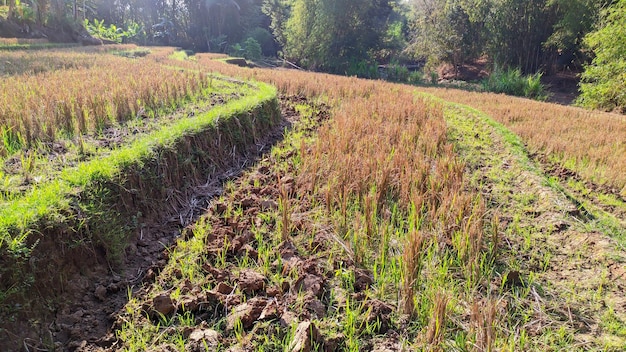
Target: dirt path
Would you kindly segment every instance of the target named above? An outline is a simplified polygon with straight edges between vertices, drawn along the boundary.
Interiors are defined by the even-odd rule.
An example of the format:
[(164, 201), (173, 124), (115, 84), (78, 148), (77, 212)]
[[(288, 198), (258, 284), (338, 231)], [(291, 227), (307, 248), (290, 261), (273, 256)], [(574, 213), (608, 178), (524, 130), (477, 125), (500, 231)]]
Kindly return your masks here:
[(481, 189), (493, 215), (498, 216), (503, 237), (500, 259), (501, 273), (518, 276), (521, 284), (519, 289), (505, 296), (507, 301), (507, 316), (519, 318), (518, 330), (514, 335), (522, 340), (524, 330), (530, 335), (529, 348), (543, 350), (556, 347), (580, 350), (622, 351), (626, 346), (626, 254), (616, 241), (600, 231), (594, 222), (588, 218), (556, 187), (550, 183), (537, 164), (530, 160), (519, 139), (478, 111), (452, 104), (445, 113), (451, 129), (451, 138), (456, 140), (457, 148), (466, 161), (468, 169), (472, 171), (474, 184)]

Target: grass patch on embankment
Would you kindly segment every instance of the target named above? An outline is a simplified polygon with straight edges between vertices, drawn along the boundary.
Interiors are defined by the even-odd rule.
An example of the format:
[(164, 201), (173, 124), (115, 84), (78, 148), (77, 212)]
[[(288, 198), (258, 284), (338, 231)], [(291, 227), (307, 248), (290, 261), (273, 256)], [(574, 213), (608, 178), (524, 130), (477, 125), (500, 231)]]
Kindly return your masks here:
[(22, 293), (29, 287), (58, 279), (54, 273), (51, 277), (41, 277), (38, 273), (53, 269), (44, 260), (36, 260), (42, 267), (31, 268), (28, 263), (33, 256), (52, 257), (60, 255), (50, 252), (56, 249), (77, 247), (102, 248), (110, 261), (120, 260), (129, 235), (142, 216), (158, 213), (167, 207), (167, 190), (207, 181), (206, 177), (227, 162), (236, 149), (238, 153), (252, 143), (278, 121), (276, 89), (262, 83), (248, 83), (240, 91), (242, 97), (193, 116), (177, 120), (110, 152), (62, 171), (57, 179), (31, 189), (23, 196), (4, 203), (0, 211), (0, 250), (2, 254), (2, 277), (1, 298)]

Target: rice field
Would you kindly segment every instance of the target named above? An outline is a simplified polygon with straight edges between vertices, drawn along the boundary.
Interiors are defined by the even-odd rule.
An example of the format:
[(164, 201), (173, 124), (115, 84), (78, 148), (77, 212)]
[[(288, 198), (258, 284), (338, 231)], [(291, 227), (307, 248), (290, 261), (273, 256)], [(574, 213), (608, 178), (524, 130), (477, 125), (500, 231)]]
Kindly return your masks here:
[[(223, 130), (206, 140), (175, 144), (193, 155), (185, 160), (165, 151), (143, 158), (136, 168), (181, 173), (183, 169), (203, 170), (207, 185), (218, 188), (200, 216), (190, 221), (166, 250), (156, 248), (150, 269), (140, 268), (140, 280), (127, 272), (114, 279), (115, 291), (104, 278), (82, 304), (96, 310), (113, 300), (124, 301), (104, 327), (96, 313), (70, 320), (50, 336), (64, 336), (64, 347), (86, 340), (89, 348), (107, 344), (107, 350), (137, 351), (318, 350), (468, 351), (585, 350), (621, 351), (626, 346), (623, 263), (619, 219), (609, 231), (596, 212), (565, 192), (560, 180), (545, 174), (540, 165), (555, 165), (624, 198), (626, 190), (626, 119), (621, 116), (491, 94), (422, 87), (284, 69), (243, 68), (225, 63), (223, 55), (175, 53), (172, 48), (123, 47), (45, 50), (34, 53), (1, 52), (0, 128), (5, 181), (12, 165), (23, 178), (0, 189), (4, 194), (38, 192), (34, 175), (47, 173), (41, 167), (24, 182), (32, 156), (60, 147), (94, 149), (91, 159), (122, 156), (124, 143), (99, 148), (96, 139), (114, 131), (153, 131), (143, 121), (157, 121), (154, 128), (164, 134), (177, 121), (195, 121), (194, 114), (214, 111), (259, 89), (268, 102), (280, 93), (283, 116), (289, 119), (274, 145), (267, 145), (252, 131), (247, 143), (265, 153), (258, 162), (242, 161), (242, 174), (228, 176), (218, 187), (211, 169), (221, 162), (215, 157), (234, 160), (235, 147), (209, 156), (204, 154), (226, 136)], [(143, 224), (137, 224), (135, 238), (118, 242), (122, 256), (146, 255)], [(142, 183), (161, 179), (148, 171), (145, 178), (129, 176), (137, 186), (118, 199), (126, 206), (138, 200), (138, 193), (159, 193)], [(240, 110), (228, 128), (234, 139), (257, 118)], [(131, 213), (116, 216), (153, 223), (150, 231), (159, 232), (163, 218), (146, 219)], [(120, 137), (133, 145), (151, 142), (128, 133)], [(165, 199), (180, 197), (175, 189), (160, 190)], [(250, 99), (246, 109), (265, 112)], [(72, 187), (84, 183), (71, 181), (65, 192), (73, 197)], [(119, 282), (134, 283), (119, 290)], [(100, 217), (101, 208), (89, 214)], [(229, 113), (215, 113), (218, 120)]]
[(622, 115), (597, 111), (591, 111), (580, 108), (547, 103), (496, 94), (469, 92), (451, 89), (433, 89), (422, 90), (447, 100), (468, 105), (485, 112), (520, 136), (531, 153), (538, 154), (548, 162), (579, 174), (583, 179), (611, 189), (626, 198), (626, 118)]

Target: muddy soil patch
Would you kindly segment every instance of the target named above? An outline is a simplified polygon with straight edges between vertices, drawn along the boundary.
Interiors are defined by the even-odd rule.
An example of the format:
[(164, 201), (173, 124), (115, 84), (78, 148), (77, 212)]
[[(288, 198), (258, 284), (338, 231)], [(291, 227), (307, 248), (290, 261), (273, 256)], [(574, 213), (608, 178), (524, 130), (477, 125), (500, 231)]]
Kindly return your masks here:
[[(543, 170), (546, 174), (556, 178), (560, 181), (561, 186), (568, 190), (572, 195), (571, 200), (577, 204), (579, 212), (584, 216), (593, 217), (580, 201), (572, 198), (577, 198), (587, 202), (607, 213), (614, 215), (617, 219), (621, 219), (622, 226), (626, 226), (626, 199), (621, 195), (620, 190), (609, 185), (601, 185), (588, 180), (582, 177), (576, 172), (554, 162), (551, 162), (545, 154), (531, 154), (530, 157), (541, 166)], [(575, 189), (569, 185), (569, 181), (579, 184), (585, 190)], [(608, 204), (604, 199), (608, 196), (613, 197), (616, 204)]]

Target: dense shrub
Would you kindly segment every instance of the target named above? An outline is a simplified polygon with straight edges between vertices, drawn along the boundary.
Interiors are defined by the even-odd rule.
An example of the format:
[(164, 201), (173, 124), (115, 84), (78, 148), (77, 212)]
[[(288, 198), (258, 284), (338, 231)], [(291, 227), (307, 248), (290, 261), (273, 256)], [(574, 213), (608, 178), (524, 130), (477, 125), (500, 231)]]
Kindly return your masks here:
[(248, 60), (259, 60), (262, 56), (262, 50), (260, 44), (253, 38), (250, 37), (243, 41), (244, 42), (234, 44), (228, 51), (228, 55), (236, 57), (243, 57)]
[(424, 74), (422, 71), (412, 71), (414, 72), (410, 72), (408, 78), (408, 83), (415, 84), (423, 84), (425, 83)]
[(409, 82), (409, 72), (408, 68), (393, 61), (387, 68), (387, 80), (394, 82)]
[(365, 78), (374, 79), (379, 78), (380, 75), (378, 71), (378, 66), (375, 62), (371, 62), (367, 60), (352, 60), (350, 63), (346, 72), (346, 75), (351, 76), (356, 76), (361, 78)]
[(537, 73), (533, 75), (522, 75), (521, 70), (519, 69), (514, 69), (502, 70), (496, 69), (492, 74), (481, 82), (484, 90), (487, 91), (497, 93), (504, 93), (510, 95), (521, 96), (538, 100), (546, 100), (548, 95), (541, 81), (542, 73)]
[(251, 37), (248, 37), (243, 43), (243, 57), (249, 60), (256, 60), (260, 59), (262, 55), (262, 51), (261, 46), (258, 41)]

